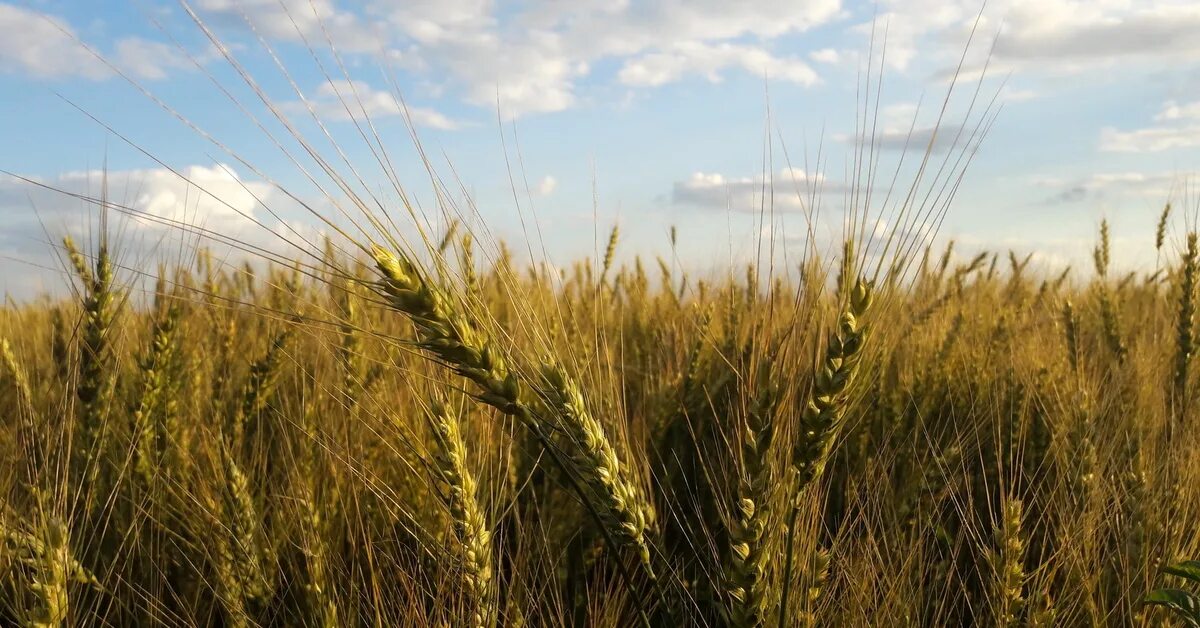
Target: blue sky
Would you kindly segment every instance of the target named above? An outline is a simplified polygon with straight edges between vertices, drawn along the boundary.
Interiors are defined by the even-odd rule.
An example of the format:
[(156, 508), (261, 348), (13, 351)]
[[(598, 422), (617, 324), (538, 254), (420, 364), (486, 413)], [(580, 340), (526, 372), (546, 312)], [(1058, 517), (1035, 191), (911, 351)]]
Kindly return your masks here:
[[(624, 256), (667, 254), (669, 226), (679, 228), (678, 263), (704, 272), (751, 259), (763, 233), (774, 232), (782, 247), (802, 245), (807, 200), (794, 193), (800, 183), (821, 184), (824, 212), (815, 230), (823, 241), (836, 239), (865, 71), (883, 69), (877, 133), (882, 191), (899, 159), (908, 129), (918, 138), (932, 126), (964, 49), (966, 60), (942, 125), (944, 142), (960, 124), (971, 130), (984, 113), (981, 105), (966, 111), (984, 60), (991, 57), (980, 94), (995, 98), (999, 114), (977, 150), (939, 235), (957, 240), (965, 254), (978, 247), (1033, 252), (1043, 268), (1084, 264), (1101, 217), (1113, 223), (1116, 262), (1137, 268), (1154, 264), (1153, 224), (1168, 199), (1176, 203), (1175, 240), (1194, 219), (1198, 200), (1190, 178), (1200, 162), (1200, 3), (1156, 1), (993, 0), (981, 14), (980, 2), (799, 0), (795, 2), (478, 0), (216, 0), (112, 2), (32, 1), (0, 4), (0, 169), (70, 192), (98, 196), (105, 171), (110, 198), (150, 216), (199, 224), (253, 243), (279, 244), (279, 232), (316, 233), (315, 221), (275, 185), (332, 216), (335, 207), (267, 135), (287, 136), (224, 55), (235, 57), (281, 114), (346, 176), (351, 172), (326, 140), (310, 109), (386, 206), (397, 207), (396, 194), (354, 125), (369, 116), (400, 182), (430, 218), (437, 203), (404, 121), (402, 99), (427, 155), (461, 208), (467, 195), (479, 213), (472, 220), (515, 246), (560, 263), (591, 253), (615, 222), (621, 224)], [(48, 243), (68, 232), (86, 238), (93, 213), (83, 201), (0, 175), (0, 289), (19, 297), (63, 285)], [(118, 228), (132, 266), (146, 266), (156, 253), (178, 251), (180, 235), (143, 220), (123, 220)], [(775, 191), (773, 230), (758, 220), (764, 174)], [(151, 99), (155, 98), (223, 145), (219, 148)], [(899, 181), (909, 181), (918, 150), (906, 156)], [(961, 152), (961, 145), (934, 154), (936, 164)]]

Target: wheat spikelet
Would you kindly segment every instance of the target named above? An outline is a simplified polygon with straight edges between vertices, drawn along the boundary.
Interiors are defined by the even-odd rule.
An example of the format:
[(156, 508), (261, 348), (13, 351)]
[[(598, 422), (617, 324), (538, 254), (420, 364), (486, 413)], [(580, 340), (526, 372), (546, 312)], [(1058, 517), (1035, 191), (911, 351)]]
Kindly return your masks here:
[(1186, 247), (1179, 272), (1179, 298), (1176, 328), (1176, 349), (1174, 375), (1174, 392), (1178, 403), (1182, 405), (1186, 404), (1190, 365), (1195, 350), (1194, 323), (1198, 256), (1197, 243), (1197, 234), (1193, 232), (1188, 234)]
[(463, 274), (463, 283), (465, 292), (468, 296), (476, 294), (478, 281), (476, 273), (474, 254), (473, 237), (468, 233), (463, 235), (461, 240), (460, 263), (460, 267)]
[(310, 597), (310, 611), (316, 618), (315, 625), (325, 628), (335, 628), (340, 625), (338, 607), (332, 596), (332, 575), (328, 560), (327, 550), (322, 533), (324, 528), (321, 511), (318, 507), (311, 487), (304, 483), (304, 492), (299, 501), (300, 512), (306, 527), (307, 535), (305, 546), (309, 579), (304, 588)]
[(607, 243), (603, 260), (602, 270), (600, 275), (599, 282), (603, 285), (614, 261), (615, 253), (619, 238), (619, 225), (614, 225), (610, 233)]
[(453, 522), (454, 534), (458, 544), (465, 589), (470, 593), (472, 612), (470, 625), (476, 628), (491, 628), (496, 622), (495, 595), (493, 577), (491, 532), (477, 498), (477, 486), (475, 478), (467, 463), (467, 454), (457, 418), (452, 415), (443, 403), (432, 401), (428, 419), (432, 424), (438, 450), (435, 460), (439, 478), (445, 486), (445, 500)]
[(557, 418), (556, 427), (562, 430), (571, 446), (568, 453), (574, 468), (590, 491), (603, 524), (622, 546), (636, 555), (647, 573), (653, 577), (650, 548), (646, 535), (654, 520), (653, 506), (629, 476), (628, 467), (622, 465), (602, 426), (588, 411), (578, 387), (556, 364), (543, 365), (542, 374), (544, 386), (542, 392)]
[(262, 412), (275, 388), (282, 365), (285, 351), (291, 335), (291, 330), (284, 330), (274, 336), (267, 351), (263, 357), (251, 365), (250, 372), (242, 390), (241, 403), (231, 415), (226, 430), (227, 436), (235, 446), (240, 446), (244, 441), (246, 422), (256, 417)]
[(222, 599), (226, 604), (230, 619), (234, 620), (245, 615), (247, 602), (261, 602), (271, 594), (271, 584), (264, 568), (266, 549), (262, 544), (259, 516), (251, 492), (248, 479), (236, 461), (230, 447), (221, 444), (220, 451), (222, 472), (224, 477), (221, 512), (225, 528), (218, 531), (217, 571), (222, 589)]
[(79, 356), (80, 371), (76, 394), (81, 403), (82, 441), (79, 446), (80, 457), (77, 462), (88, 481), (89, 505), (99, 492), (95, 485), (106, 444), (109, 405), (114, 397), (115, 378), (111, 363), (113, 358), (110, 337), (116, 311), (115, 302), (113, 267), (106, 241), (101, 240), (93, 271), (70, 237), (66, 237), (63, 243), (83, 285), (83, 305), (84, 321), (80, 339)]
[(1106, 286), (1102, 286), (1099, 293), (1099, 299), (1101, 320), (1105, 341), (1110, 350), (1120, 363), (1124, 363), (1128, 355), (1128, 349), (1124, 341), (1120, 316), (1110, 290)]
[[(559, 400), (558, 412), (568, 411), (574, 414), (557, 419), (584, 438), (574, 445), (591, 447), (566, 454), (587, 464), (582, 480), (601, 492), (590, 495), (577, 481), (543, 427), (544, 420), (523, 398), (523, 387), (516, 374), (510, 370), (488, 337), (457, 311), (439, 289), (428, 282), (421, 271), (405, 257), (399, 257), (376, 245), (373, 254), (390, 307), (405, 314), (417, 328), (419, 346), (461, 376), (476, 384), (475, 399), (515, 418), (532, 433), (604, 531), (606, 541), (614, 551), (633, 545), (645, 572), (653, 580), (649, 549), (644, 533), (648, 521), (653, 519), (653, 509), (620, 474), (615, 455), (601, 448), (608, 443), (602, 432), (591, 429), (592, 421), (573, 384), (555, 369), (551, 369), (554, 379), (561, 379), (561, 387), (552, 386), (542, 394), (552, 407)], [(631, 585), (633, 577), (622, 568), (621, 577)], [(642, 622), (649, 623), (643, 611)]]
[(82, 566), (72, 555), (69, 542), (67, 525), (61, 520), (50, 517), (34, 533), (10, 527), (0, 522), (0, 530), (3, 534), (5, 544), (32, 573), (29, 589), (36, 601), (32, 608), (22, 609), (22, 624), (29, 628), (56, 628), (67, 625), (69, 614), (69, 600), (68, 587), (72, 582), (91, 585), (96, 588), (100, 586), (95, 577)]
[(1102, 220), (1100, 228), (1100, 241), (1093, 250), (1093, 260), (1096, 273), (1102, 279), (1107, 277), (1111, 259), (1111, 253), (1110, 232), (1107, 220)]
[(469, 321), (455, 310), (441, 291), (427, 282), (420, 271), (406, 258), (398, 257), (379, 247), (374, 247), (373, 254), (378, 269), (383, 276), (382, 285), (389, 298), (389, 305), (407, 315), (417, 325), (420, 346), (460, 375), (473, 382), (482, 390), (475, 395), (477, 399), (532, 426), (532, 415), (521, 399), (521, 386), (515, 374), (511, 372), (488, 338)]
[(18, 395), (18, 400), (25, 412), (33, 412), (34, 396), (28, 379), (16, 356), (8, 339), (0, 337), (0, 364), (12, 380)]
[(821, 475), (842, 425), (846, 393), (853, 381), (861, 354), (868, 337), (868, 328), (861, 319), (868, 313), (873, 300), (873, 288), (861, 277), (850, 290), (836, 328), (828, 340), (824, 359), (819, 366), (808, 401), (802, 412), (792, 462), (791, 484), (788, 488), (791, 505), (791, 512), (786, 530), (788, 537), (785, 549), (785, 563), (779, 625), (786, 625), (793, 566), (796, 529), (801, 506), (800, 497), (803, 490)]
[(1078, 373), (1079, 346), (1078, 337), (1078, 317), (1075, 312), (1072, 304), (1070, 300), (1065, 300), (1061, 317), (1063, 325), (1068, 357), (1072, 372)]
[(862, 278), (854, 285), (835, 331), (829, 338), (824, 359), (818, 368), (811, 395), (801, 415), (799, 436), (793, 460), (797, 470), (798, 485), (792, 490), (799, 492), (822, 473), (832, 445), (841, 427), (844, 397), (856, 374), (858, 361), (869, 331), (862, 321), (872, 302), (872, 289)]
[(801, 579), (808, 584), (805, 593), (804, 605), (799, 618), (802, 626), (815, 626), (819, 625), (817, 618), (815, 606), (820, 601), (828, 578), (831, 559), (829, 551), (823, 548), (817, 548), (811, 555)]
[(765, 625), (773, 604), (771, 586), (767, 578), (768, 561), (774, 548), (771, 537), (771, 495), (775, 478), (772, 472), (770, 453), (775, 431), (775, 408), (779, 399), (778, 387), (767, 384), (756, 399), (742, 426), (741, 447), (742, 471), (739, 475), (735, 516), (730, 532), (731, 552), (725, 571), (726, 593), (730, 601), (729, 616), (730, 625), (738, 627), (756, 627)]
[(1009, 499), (1006, 504), (1001, 525), (996, 528), (996, 541), (999, 546), (990, 553), (992, 566), (996, 574), (994, 598), (997, 625), (1014, 627), (1022, 625), (1022, 621), (1025, 604), (1024, 586), (1025, 580), (1024, 558), (1025, 554), (1025, 541), (1022, 530), (1023, 510), (1021, 500)]
[(1166, 203), (1157, 223), (1155, 233), (1155, 251), (1160, 253), (1165, 242), (1167, 228), (1168, 222), (1172, 207), (1171, 202)]
[(135, 439), (135, 470), (146, 486), (153, 486), (167, 433), (163, 421), (171, 380), (171, 363), (176, 351), (176, 336), (180, 315), (179, 307), (171, 306), (160, 320), (156, 321), (152, 334), (150, 347), (140, 364), (142, 379), (142, 392), (132, 413), (133, 432)]

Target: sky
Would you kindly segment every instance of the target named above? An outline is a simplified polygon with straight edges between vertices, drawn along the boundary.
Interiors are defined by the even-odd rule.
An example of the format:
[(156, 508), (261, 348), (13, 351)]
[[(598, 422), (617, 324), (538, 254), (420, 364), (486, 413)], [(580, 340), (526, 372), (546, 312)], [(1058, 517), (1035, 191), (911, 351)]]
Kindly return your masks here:
[[(964, 257), (981, 248), (1034, 254), (1035, 268), (1085, 267), (1101, 219), (1112, 224), (1114, 263), (1135, 269), (1155, 266), (1154, 226), (1165, 203), (1175, 204), (1167, 250), (1176, 249), (1200, 206), (1192, 176), (1200, 164), (1200, 2), (1147, 0), (878, 0), (714, 1), (634, 0), (215, 0), (106, 2), (31, 0), (0, 3), (0, 263), (0, 291), (18, 300), (67, 285), (52, 245), (64, 235), (94, 241), (97, 210), (83, 198), (101, 197), (132, 210), (109, 225), (134, 273), (197, 246), (194, 227), (269, 249), (322, 237), (321, 218), (336, 218), (348, 203), (310, 154), (318, 155), (362, 198), (384, 209), (403, 238), (417, 238), (404, 198), (433, 232), (445, 227), (438, 206), (453, 206), (488, 246), (502, 239), (527, 258), (562, 264), (596, 253), (614, 225), (621, 226), (620, 256), (671, 256), (672, 262), (704, 273), (759, 258), (765, 241), (776, 245), (780, 262), (792, 265), (808, 240), (837, 241), (846, 208), (866, 208), (877, 233), (900, 227), (894, 205), (917, 180), (917, 197), (937, 212), (939, 245), (953, 238)], [(930, 164), (917, 178), (927, 148)]]

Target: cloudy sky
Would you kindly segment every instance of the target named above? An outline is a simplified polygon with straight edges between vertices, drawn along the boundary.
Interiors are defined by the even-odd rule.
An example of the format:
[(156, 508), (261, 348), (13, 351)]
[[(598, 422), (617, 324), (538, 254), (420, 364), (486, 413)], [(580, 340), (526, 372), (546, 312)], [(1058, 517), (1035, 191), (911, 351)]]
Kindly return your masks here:
[[(806, 212), (823, 207), (814, 231), (833, 234), (846, 204), (887, 206), (889, 187), (905, 192), (928, 146), (933, 166), (922, 193), (955, 186), (962, 156), (972, 158), (940, 230), (966, 248), (1035, 251), (1045, 267), (1083, 261), (1102, 217), (1114, 224), (1116, 261), (1131, 266), (1153, 264), (1153, 224), (1168, 199), (1178, 204), (1176, 234), (1195, 213), (1198, 198), (1191, 175), (1200, 165), (1200, 2), (1148, 0), (991, 0), (982, 12), (979, 0), (797, 0), (792, 2), (685, 0), (358, 0), (141, 0), (129, 3), (31, 0), (0, 5), (0, 169), (16, 176), (0, 175), (0, 290), (17, 297), (63, 285), (48, 243), (69, 232), (86, 238), (95, 213), (81, 197), (102, 195), (140, 214), (116, 226), (134, 267), (189, 246), (183, 233), (160, 223), (181, 222), (245, 241), (268, 244), (310, 236), (320, 229), (305, 205), (331, 218), (346, 204), (293, 133), (352, 185), (357, 195), (389, 210), (400, 231), (408, 229), (396, 183), (423, 215), (436, 218), (439, 195), (496, 237), (559, 263), (591, 253), (613, 224), (621, 224), (624, 254), (666, 254), (671, 225), (679, 229), (678, 262), (701, 270), (750, 259), (767, 232), (785, 249), (804, 241)], [(865, 135), (873, 138), (868, 159), (854, 146)], [(858, 123), (866, 98), (869, 126)]]

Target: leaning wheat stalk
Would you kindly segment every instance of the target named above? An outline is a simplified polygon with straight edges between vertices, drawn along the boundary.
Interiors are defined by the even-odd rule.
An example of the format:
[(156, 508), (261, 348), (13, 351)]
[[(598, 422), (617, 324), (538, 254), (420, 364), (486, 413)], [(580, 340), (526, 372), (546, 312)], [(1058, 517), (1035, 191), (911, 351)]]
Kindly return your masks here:
[(545, 365), (542, 371), (544, 386), (543, 392), (550, 407), (558, 418), (557, 426), (566, 436), (571, 445), (570, 454), (572, 465), (593, 496), (595, 505), (604, 526), (611, 530), (623, 546), (631, 548), (648, 574), (653, 577), (650, 546), (646, 536), (654, 516), (648, 500), (632, 480), (627, 467), (621, 463), (601, 424), (588, 411), (577, 385), (556, 365)]
[[(510, 370), (491, 340), (454, 306), (452, 302), (408, 259), (376, 246), (372, 251), (390, 306), (408, 317), (417, 327), (419, 346), (455, 372), (478, 386), (475, 399), (514, 417), (533, 433), (601, 527), (607, 541), (614, 550), (624, 548), (633, 551), (645, 567), (649, 567), (649, 550), (644, 534), (644, 521), (654, 520), (649, 502), (643, 500), (634, 507), (625, 491), (632, 484), (625, 476), (624, 466), (612, 465), (608, 450), (600, 446), (601, 440), (607, 443), (599, 424), (592, 421), (573, 382), (554, 367), (546, 369), (543, 395), (552, 411), (562, 413), (559, 421), (564, 429), (574, 430), (574, 445), (594, 449), (574, 453), (565, 460), (547, 433), (547, 421), (525, 397), (523, 384), (514, 371)], [(593, 490), (591, 496), (576, 479), (577, 475)]]

